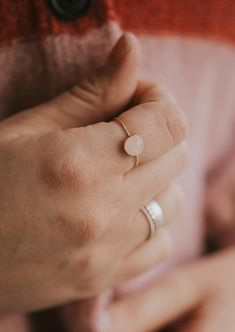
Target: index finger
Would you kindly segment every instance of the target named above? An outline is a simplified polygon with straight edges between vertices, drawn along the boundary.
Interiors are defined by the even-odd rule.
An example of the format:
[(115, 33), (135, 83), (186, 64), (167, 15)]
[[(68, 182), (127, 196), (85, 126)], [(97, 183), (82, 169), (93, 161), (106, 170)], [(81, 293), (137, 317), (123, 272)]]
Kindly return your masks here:
[(186, 119), (183, 113), (180, 109), (172, 95), (165, 89), (158, 85), (149, 85), (143, 94), (138, 98), (139, 105), (135, 106), (128, 111), (120, 115), (119, 117), (131, 135), (139, 135), (142, 139), (144, 143), (144, 152), (139, 156), (140, 164), (142, 164), (159, 158), (180, 143), (186, 137), (187, 131)]
[[(168, 152), (185, 139), (187, 132), (187, 126), (185, 117), (183, 113), (177, 105), (170, 93), (165, 89), (157, 85), (148, 83), (149, 85), (143, 93), (138, 99), (139, 104), (126, 111), (119, 116), (125, 125), (131, 135), (137, 135), (141, 137), (144, 143), (144, 147), (143, 151), (139, 157), (139, 164), (143, 164), (159, 158), (164, 154)], [(78, 134), (78, 141), (82, 142), (82, 149), (89, 152), (97, 161), (101, 161), (104, 167), (108, 167), (120, 174), (124, 174), (133, 169), (137, 160), (125, 152), (123, 147), (128, 136), (120, 124), (115, 121), (110, 122), (100, 122), (89, 126), (76, 129), (80, 135), (80, 140)]]
[[(187, 128), (186, 120), (184, 115), (169, 92), (165, 89), (155, 84), (146, 83), (145, 89), (143, 93), (137, 100), (140, 104), (133, 107), (119, 116), (131, 135), (137, 135), (141, 137), (144, 143), (144, 149), (139, 158), (140, 165), (159, 158), (177, 145), (186, 138)], [(109, 161), (112, 165), (116, 165), (116, 167), (121, 173), (125, 173), (131, 170), (135, 164), (135, 158), (127, 154), (124, 150), (123, 146), (128, 136), (122, 126), (115, 121), (107, 123), (101, 123), (94, 125), (96, 137), (94, 137), (95, 143), (101, 145), (104, 153), (105, 160)]]

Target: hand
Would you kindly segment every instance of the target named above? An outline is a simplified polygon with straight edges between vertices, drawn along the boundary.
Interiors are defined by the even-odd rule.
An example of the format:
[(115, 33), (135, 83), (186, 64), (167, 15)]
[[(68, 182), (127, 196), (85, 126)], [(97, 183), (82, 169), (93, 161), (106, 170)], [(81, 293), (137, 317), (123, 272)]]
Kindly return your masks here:
[[(171, 188), (170, 184), (185, 163), (187, 154), (184, 144), (178, 144), (185, 139), (186, 126), (184, 118), (167, 91), (156, 85), (146, 82), (138, 82), (138, 72), (139, 54), (137, 40), (131, 35), (126, 34), (115, 47), (103, 68), (70, 91), (45, 104), (18, 114), (2, 122), (0, 128), (0, 312), (38, 309), (97, 294), (101, 290), (121, 282), (151, 267), (167, 255), (168, 251), (166, 236), (160, 234), (157, 239), (145, 243), (149, 231), (147, 222), (139, 210), (143, 203), (153, 198), (157, 199), (163, 207), (166, 219), (172, 219), (178, 212), (181, 201), (180, 191)], [(133, 170), (134, 158), (128, 156), (119, 148), (125, 137), (121, 127), (115, 121), (101, 122), (110, 120), (122, 112), (122, 118), (131, 130), (141, 135), (145, 143), (145, 148), (138, 167)], [(147, 252), (157, 252), (154, 257)]]
[(235, 318), (234, 314), (235, 298), (235, 249), (233, 248), (221, 253), (201, 260), (184, 268), (179, 268), (162, 279), (157, 281), (147, 289), (125, 299), (111, 305), (109, 312), (111, 325), (116, 328), (103, 329), (104, 331), (121, 332), (130, 332), (159, 331), (159, 329), (177, 320), (177, 323), (170, 326), (169, 331), (180, 332), (220, 332), (224, 330), (231, 332), (235, 331)]

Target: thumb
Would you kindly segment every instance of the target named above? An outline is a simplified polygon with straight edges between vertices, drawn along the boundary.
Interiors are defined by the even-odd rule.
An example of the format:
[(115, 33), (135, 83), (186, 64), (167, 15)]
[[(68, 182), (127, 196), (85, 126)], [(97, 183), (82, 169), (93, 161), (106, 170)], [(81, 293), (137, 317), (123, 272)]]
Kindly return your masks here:
[(57, 124), (64, 129), (72, 127), (83, 126), (102, 121), (108, 121), (123, 111), (131, 99), (135, 92), (138, 80), (138, 73), (140, 58), (140, 47), (137, 39), (132, 33), (124, 33), (112, 50), (105, 64), (95, 73), (87, 77), (79, 84), (74, 87), (69, 91), (51, 101), (48, 105), (50, 109), (47, 113), (50, 112)]
[(1, 134), (9, 133), (10, 126), (15, 136), (19, 136), (23, 133), (34, 134), (40, 134), (59, 129), (65, 129), (84, 126), (102, 121), (107, 121), (122, 113), (130, 101), (136, 90), (138, 79), (138, 71), (140, 59), (140, 47), (137, 39), (132, 33), (124, 33), (112, 50), (105, 64), (94, 74), (90, 75), (77, 85), (67, 92), (46, 103), (24, 112), (19, 113), (14, 116), (7, 119), (0, 124)]

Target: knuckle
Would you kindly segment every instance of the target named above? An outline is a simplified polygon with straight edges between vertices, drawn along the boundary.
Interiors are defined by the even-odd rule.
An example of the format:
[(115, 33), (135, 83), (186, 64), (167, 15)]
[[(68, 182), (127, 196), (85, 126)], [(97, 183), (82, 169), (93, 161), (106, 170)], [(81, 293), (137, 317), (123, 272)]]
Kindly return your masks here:
[(72, 212), (62, 213), (56, 216), (55, 221), (55, 226), (54, 228), (57, 234), (60, 234), (60, 239), (62, 239), (69, 248), (81, 248), (87, 245), (100, 237), (103, 233), (106, 228), (104, 222), (100, 222), (94, 218), (92, 220), (87, 218), (84, 211), (78, 211), (78, 213), (75, 211)]
[(84, 240), (80, 230), (80, 222), (69, 214), (70, 213), (61, 213), (56, 216), (55, 219), (54, 223), (55, 223), (54, 229), (57, 235), (58, 233), (61, 241), (63, 239), (64, 243), (67, 248), (74, 248), (81, 247), (83, 246), (85, 241)]
[(98, 167), (92, 167), (93, 163), (89, 162), (89, 156), (86, 156), (86, 153), (77, 147), (75, 151), (74, 145), (68, 142), (68, 134), (59, 132), (44, 139), (43, 145), (44, 145), (42, 154), (43, 156), (39, 168), (40, 176), (44, 183), (55, 189), (61, 188), (66, 188), (72, 191), (79, 192), (77, 191), (91, 190), (97, 187), (101, 181), (98, 171)]
[(108, 205), (103, 205), (107, 203), (101, 202), (104, 200), (101, 198), (99, 203), (99, 199), (92, 205), (92, 209), (88, 203), (84, 206), (81, 212), (81, 209), (78, 210), (83, 217), (80, 224), (79, 229), (79, 233), (80, 233), (83, 240), (87, 243), (91, 241), (97, 240), (101, 238), (107, 231), (110, 225), (110, 214), (106, 211), (109, 210)]
[(54, 165), (50, 165), (51, 177), (54, 181), (55, 184), (61, 185), (64, 187), (72, 188), (76, 188), (81, 181), (81, 178), (79, 177), (80, 173), (78, 172), (78, 168), (76, 163), (71, 156), (61, 156), (52, 164)]
[(59, 175), (60, 171), (61, 159), (62, 159), (63, 151), (64, 144), (62, 135), (64, 134), (61, 130), (57, 132), (48, 134), (43, 136), (39, 139), (39, 153), (40, 157), (39, 169), (39, 173), (41, 180), (49, 186), (56, 187), (60, 184), (61, 179)]
[(100, 210), (99, 208), (97, 209), (94, 206), (92, 209), (88, 208), (84, 213), (85, 217), (83, 222), (81, 224), (80, 229), (80, 233), (82, 237), (83, 241), (87, 243), (91, 241), (93, 241), (99, 238), (103, 235), (107, 228), (107, 221), (106, 219), (101, 217), (101, 213), (100, 212), (96, 210)]

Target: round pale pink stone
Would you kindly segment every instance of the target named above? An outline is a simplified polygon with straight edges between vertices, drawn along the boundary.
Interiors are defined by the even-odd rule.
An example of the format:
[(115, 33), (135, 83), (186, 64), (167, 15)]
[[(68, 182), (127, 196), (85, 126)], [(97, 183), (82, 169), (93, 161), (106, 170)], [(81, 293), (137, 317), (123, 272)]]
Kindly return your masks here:
[(144, 143), (142, 139), (139, 135), (131, 135), (126, 141), (124, 145), (124, 148), (127, 154), (131, 156), (137, 156), (143, 152), (144, 147)]

